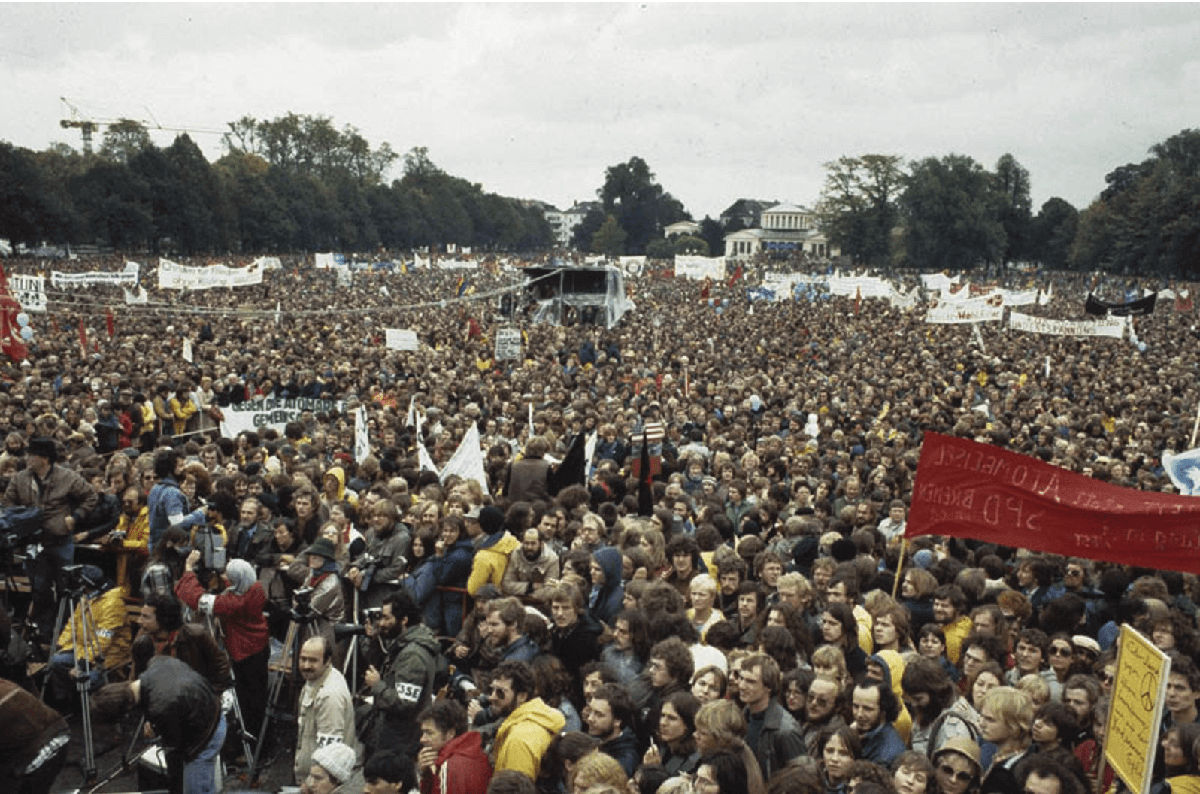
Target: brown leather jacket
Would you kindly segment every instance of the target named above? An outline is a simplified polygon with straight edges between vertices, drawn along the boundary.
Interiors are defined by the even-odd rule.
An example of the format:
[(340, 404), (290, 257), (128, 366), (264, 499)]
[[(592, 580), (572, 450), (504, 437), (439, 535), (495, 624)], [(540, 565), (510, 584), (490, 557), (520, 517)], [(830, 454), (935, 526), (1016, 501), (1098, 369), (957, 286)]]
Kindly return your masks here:
[(167, 638), (166, 644), (156, 651), (154, 639), (146, 634), (140, 634), (134, 643), (133, 653), (138, 673), (144, 672), (148, 659), (156, 655), (171, 656), (183, 661), (197, 671), (219, 694), (233, 685), (229, 658), (226, 652), (202, 624), (186, 623), (172, 636)]

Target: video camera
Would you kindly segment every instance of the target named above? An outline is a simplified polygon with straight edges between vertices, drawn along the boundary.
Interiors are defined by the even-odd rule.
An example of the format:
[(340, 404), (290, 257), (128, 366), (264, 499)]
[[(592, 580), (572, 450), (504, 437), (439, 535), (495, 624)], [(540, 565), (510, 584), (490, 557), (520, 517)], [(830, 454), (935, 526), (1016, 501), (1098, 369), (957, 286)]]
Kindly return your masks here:
[(98, 594), (110, 588), (109, 583), (99, 567), (92, 565), (75, 564), (62, 567), (65, 586), (68, 591), (81, 594), (87, 592)]
[(220, 533), (214, 526), (207, 524), (195, 530), (193, 542), (195, 549), (201, 552), (201, 564), (205, 570), (210, 571), (223, 572), (227, 562), (227, 553)]
[(312, 608), (311, 601), (314, 589), (310, 586), (297, 589), (293, 594), (293, 607), (290, 614), (291, 619), (299, 623), (311, 623), (317, 616), (317, 612)]
[(12, 507), (8, 508), (0, 508), (0, 552), (7, 552), (13, 549), (38, 542), (42, 528), (42, 512), (40, 508), (32, 507)]

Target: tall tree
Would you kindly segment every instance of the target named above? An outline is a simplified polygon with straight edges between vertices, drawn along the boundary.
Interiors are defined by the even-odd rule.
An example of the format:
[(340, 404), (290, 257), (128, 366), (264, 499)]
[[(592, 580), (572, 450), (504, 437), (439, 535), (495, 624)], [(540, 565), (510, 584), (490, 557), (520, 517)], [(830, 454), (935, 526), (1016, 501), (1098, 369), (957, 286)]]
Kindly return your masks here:
[(905, 222), (905, 254), (909, 266), (936, 269), (967, 269), (1001, 260), (1005, 244), (1005, 233), (1000, 217), (1003, 201), (995, 186), (994, 177), (970, 157), (952, 154), (939, 159), (930, 157), (914, 163), (899, 202)]
[(661, 235), (661, 228), (681, 220), (691, 220), (680, 202), (655, 181), (655, 176), (643, 158), (633, 156), (628, 162), (608, 167), (604, 183), (597, 192), (606, 213), (613, 216), (626, 234), (625, 249), (630, 254), (643, 254), (649, 241)]
[(1003, 263), (1019, 261), (1027, 258), (1030, 254), (1029, 240), (1032, 220), (1032, 201), (1030, 195), (1030, 173), (1010, 154), (1006, 153), (997, 161), (995, 173), (997, 188), (1005, 200), (1001, 212), (1001, 220), (1006, 236), (1006, 240)]
[(1071, 248), (1079, 225), (1079, 213), (1070, 203), (1060, 197), (1053, 197), (1045, 202), (1032, 222), (1029, 243), (1029, 254), (1035, 260), (1040, 262), (1049, 269), (1060, 270), (1068, 267)]
[(902, 157), (893, 155), (867, 154), (856, 157), (843, 157), (825, 164), (827, 175), (817, 210), (821, 225), (831, 243), (858, 264), (887, 268), (892, 262), (892, 233), (899, 216), (897, 200), (903, 185)]
[(124, 164), (128, 164), (141, 151), (154, 145), (144, 125), (137, 121), (126, 119), (122, 119), (107, 127), (104, 133), (99, 154), (104, 159)]
[(627, 235), (615, 216), (610, 214), (606, 218), (604, 222), (593, 236), (591, 249), (593, 253), (602, 253), (612, 258), (621, 255), (626, 241)]

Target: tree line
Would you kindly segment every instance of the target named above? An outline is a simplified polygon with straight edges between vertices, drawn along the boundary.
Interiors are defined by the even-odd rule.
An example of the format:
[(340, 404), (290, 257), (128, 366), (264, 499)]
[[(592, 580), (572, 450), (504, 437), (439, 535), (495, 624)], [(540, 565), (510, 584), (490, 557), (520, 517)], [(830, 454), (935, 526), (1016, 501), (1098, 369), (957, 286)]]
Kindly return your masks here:
[(38, 152), (0, 142), (0, 238), (30, 245), (47, 242), (109, 246), (116, 250), (189, 255), (329, 250), (349, 252), (410, 249), (453, 242), (483, 250), (535, 250), (551, 246), (554, 237), (539, 205), (485, 192), (481, 186), (445, 173), (432, 162), (426, 148), (416, 147), (403, 157), (403, 177), (388, 184), (384, 176), (399, 157), (386, 142), (375, 148), (351, 125), (338, 130), (327, 117), (291, 114), (271, 120), (238, 119), (225, 137), (226, 154), (211, 164), (186, 132), (165, 148), (157, 147), (139, 122), (123, 121), (106, 128), (98, 153), (86, 155), (60, 143)]
[(828, 240), (857, 264), (880, 268), (895, 266), (956, 270), (1029, 261), (1049, 268), (1195, 278), (1200, 271), (1200, 131), (1185, 130), (1152, 148), (1144, 162), (1117, 167), (1105, 177), (1107, 188), (1082, 212), (1060, 197), (1049, 198), (1034, 215), (1030, 195), (1030, 173), (1009, 153), (1000, 158), (991, 172), (970, 157), (956, 154), (904, 163), (899, 156), (880, 154), (847, 156), (826, 164), (826, 178), (817, 211)]

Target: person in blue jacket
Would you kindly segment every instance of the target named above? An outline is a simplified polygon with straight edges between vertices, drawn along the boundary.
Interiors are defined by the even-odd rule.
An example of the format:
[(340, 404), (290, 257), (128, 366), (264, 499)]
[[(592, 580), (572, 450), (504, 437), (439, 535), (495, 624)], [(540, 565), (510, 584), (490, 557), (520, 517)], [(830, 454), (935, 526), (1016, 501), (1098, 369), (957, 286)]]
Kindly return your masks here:
[[(435, 555), (431, 562), (435, 582), (438, 587), (465, 588), (472, 568), (474, 553), (473, 543), (466, 533), (465, 522), (459, 515), (449, 515), (441, 520), (441, 536), (435, 545)], [(463, 617), (463, 602), (460, 594), (438, 590), (434, 593), (426, 605), (424, 617), (425, 624), (442, 629), (445, 635), (456, 636), (461, 628)]]
[(619, 550), (611, 547), (605, 547), (598, 550), (592, 554), (590, 569), (592, 585), (588, 598), (588, 614), (601, 623), (611, 626), (618, 613), (622, 611), (624, 598), (624, 586), (622, 578), (623, 559)]

